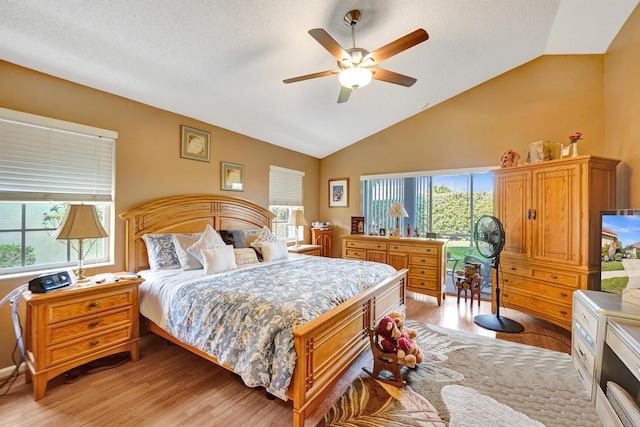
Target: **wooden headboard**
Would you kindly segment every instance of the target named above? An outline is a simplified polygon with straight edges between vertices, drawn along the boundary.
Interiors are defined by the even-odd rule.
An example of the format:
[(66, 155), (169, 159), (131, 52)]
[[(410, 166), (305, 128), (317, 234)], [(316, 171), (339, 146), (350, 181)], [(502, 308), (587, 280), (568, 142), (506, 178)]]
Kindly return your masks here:
[(217, 230), (226, 229), (253, 229), (265, 226), (271, 227), (272, 220), (275, 215), (268, 210), (254, 203), (244, 199), (219, 195), (201, 194), (192, 194), (164, 198), (147, 203), (132, 210), (118, 215), (125, 221), (126, 245), (126, 270), (135, 272), (149, 268), (146, 247), (141, 237), (148, 233), (176, 233), (203, 232), (207, 223)]

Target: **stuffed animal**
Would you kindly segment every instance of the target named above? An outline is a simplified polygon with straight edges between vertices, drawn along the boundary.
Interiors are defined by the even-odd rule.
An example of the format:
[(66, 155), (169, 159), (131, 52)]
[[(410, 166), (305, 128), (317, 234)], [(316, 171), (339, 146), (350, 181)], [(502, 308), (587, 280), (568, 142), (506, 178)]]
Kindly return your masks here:
[(411, 368), (415, 368), (417, 362), (417, 358), (416, 353), (418, 350), (409, 337), (406, 333), (402, 333), (398, 341), (398, 349), (396, 353), (398, 361), (398, 364), (405, 365)]
[[(408, 361), (407, 366), (414, 367), (416, 363), (421, 363), (424, 359), (423, 355), (416, 341), (417, 331), (413, 329), (405, 327), (405, 315), (399, 312), (391, 312), (386, 316), (393, 319), (397, 327), (401, 334), (398, 340), (398, 346), (405, 353), (404, 358)], [(405, 336), (409, 341), (406, 343), (401, 339)], [(414, 362), (412, 362), (412, 357), (407, 358), (407, 356), (413, 356)], [(400, 354), (398, 356), (400, 359)]]
[(395, 321), (391, 317), (386, 316), (381, 319), (378, 325), (377, 332), (378, 330), (378, 336), (383, 339), (377, 343), (379, 350), (385, 353), (396, 353), (398, 348), (397, 341), (401, 334), (399, 330), (396, 325)]
[(515, 152), (513, 149), (509, 148), (502, 154), (500, 162), (500, 167), (503, 168), (509, 167), (518, 165), (517, 164), (517, 162), (520, 157), (519, 153)]

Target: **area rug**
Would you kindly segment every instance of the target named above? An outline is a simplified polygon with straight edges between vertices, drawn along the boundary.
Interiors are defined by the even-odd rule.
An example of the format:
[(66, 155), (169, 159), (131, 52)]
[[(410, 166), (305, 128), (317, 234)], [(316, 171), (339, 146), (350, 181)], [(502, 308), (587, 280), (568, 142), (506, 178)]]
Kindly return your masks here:
[(418, 341), (426, 359), (414, 369), (404, 368), (402, 372), (408, 386), (399, 388), (377, 381), (363, 372), (358, 376), (339, 400), (322, 419), (317, 426), (383, 426), (387, 427), (406, 426), (476, 426), (505, 427), (602, 426), (592, 404), (589, 400), (568, 354), (511, 342), (474, 335), (409, 320), (406, 326), (418, 331)]

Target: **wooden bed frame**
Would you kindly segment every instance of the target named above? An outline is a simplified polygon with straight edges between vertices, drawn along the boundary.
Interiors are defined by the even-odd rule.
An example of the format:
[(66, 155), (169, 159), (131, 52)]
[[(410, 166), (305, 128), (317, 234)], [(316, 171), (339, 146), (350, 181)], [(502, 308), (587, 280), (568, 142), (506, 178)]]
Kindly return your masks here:
[[(405, 311), (406, 269), (397, 273), (293, 331), (297, 359), (292, 380), (287, 395), (293, 402), (293, 426), (302, 427), (305, 419), (322, 401), (324, 397), (349, 368), (369, 347), (368, 328), (377, 325), (381, 317), (390, 311)], [(269, 211), (247, 200), (219, 195), (193, 194), (165, 198), (148, 203), (119, 216), (126, 222), (126, 267), (128, 271), (138, 271), (149, 268), (146, 248), (141, 236), (148, 233), (172, 233), (201, 232), (208, 223), (217, 230), (226, 229), (254, 229), (270, 226), (274, 215)], [(151, 331), (184, 348), (231, 371), (231, 367), (221, 364), (213, 357), (191, 346), (179, 341), (149, 320)]]

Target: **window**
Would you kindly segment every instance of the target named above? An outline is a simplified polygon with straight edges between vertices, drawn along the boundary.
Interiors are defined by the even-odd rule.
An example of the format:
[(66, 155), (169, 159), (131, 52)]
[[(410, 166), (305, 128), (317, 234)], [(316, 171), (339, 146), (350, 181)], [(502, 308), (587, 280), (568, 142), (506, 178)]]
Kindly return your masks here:
[[(57, 241), (50, 236), (60, 223), (66, 210), (66, 202), (95, 204), (105, 230), (110, 233), (113, 201), (114, 149), (118, 133), (0, 108), (0, 274), (6, 274), (73, 266), (77, 265), (77, 253), (73, 248), (77, 242)], [(85, 242), (85, 262), (103, 262), (109, 260), (110, 242), (108, 238)]]
[[(395, 219), (385, 216), (393, 202), (401, 202), (409, 216), (400, 219), (400, 234), (405, 237), (408, 225), (413, 233), (416, 228), (420, 236), (426, 236), (426, 232), (435, 233), (439, 237), (448, 239), (447, 251), (451, 260), (447, 266), (450, 270), (455, 264), (455, 259), (463, 260), (468, 256), (481, 258), (473, 241), (473, 228), (480, 215), (493, 215), (493, 175), (487, 169), (439, 171), (411, 174), (367, 176), (361, 177), (361, 205), (369, 233), (377, 234), (380, 228), (395, 227)], [(483, 272), (490, 281), (490, 268)]]
[(272, 223), (272, 229), (278, 238), (285, 240), (304, 239), (299, 235), (300, 230), (286, 224), (293, 209), (303, 209), (303, 182), (304, 172), (284, 168), (276, 166), (270, 166), (269, 202), (269, 209), (276, 215)]

